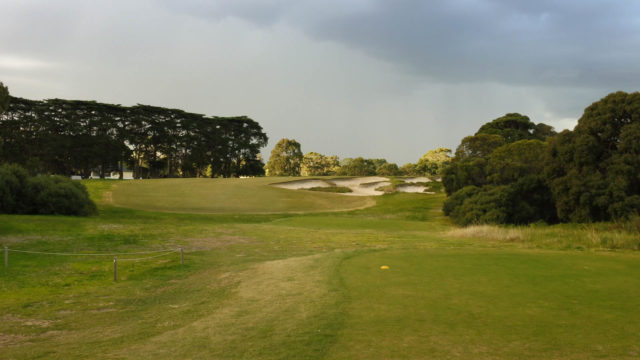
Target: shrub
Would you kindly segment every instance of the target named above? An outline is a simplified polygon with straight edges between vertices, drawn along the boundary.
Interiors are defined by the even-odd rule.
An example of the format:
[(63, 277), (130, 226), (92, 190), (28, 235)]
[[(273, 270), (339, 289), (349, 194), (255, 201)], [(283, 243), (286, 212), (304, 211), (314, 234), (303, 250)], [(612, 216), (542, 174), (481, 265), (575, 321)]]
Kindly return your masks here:
[(97, 212), (96, 206), (90, 199), (86, 188), (81, 184), (64, 177), (58, 176), (40, 176), (27, 179), (27, 187), (30, 210), (29, 213), (36, 214), (50, 214), (71, 215), (88, 216)]
[(0, 170), (0, 213), (13, 214), (53, 214), (86, 216), (97, 213), (96, 206), (90, 199), (86, 188), (81, 184), (65, 177), (55, 176), (45, 176), (29, 177), (26, 170), (17, 165), (1, 165)]
[(0, 213), (14, 214), (25, 212), (25, 187), (28, 176), (27, 172), (21, 167), (17, 165), (2, 165), (0, 168)]

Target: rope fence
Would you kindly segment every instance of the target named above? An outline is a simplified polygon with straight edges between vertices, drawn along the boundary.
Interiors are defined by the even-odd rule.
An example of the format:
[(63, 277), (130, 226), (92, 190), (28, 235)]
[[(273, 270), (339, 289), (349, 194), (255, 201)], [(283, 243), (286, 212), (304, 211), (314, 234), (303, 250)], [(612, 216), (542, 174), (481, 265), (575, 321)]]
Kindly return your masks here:
[[(62, 256), (109, 256), (109, 257), (113, 256), (114, 270), (114, 281), (117, 281), (117, 267), (118, 261), (122, 262), (123, 261), (142, 261), (167, 256), (179, 252), (180, 254), (181, 265), (184, 265), (184, 252), (182, 247), (179, 247), (171, 249), (155, 250), (150, 251), (128, 252), (100, 253), (71, 253), (49, 252), (25, 250), (11, 249), (4, 245), (4, 267), (8, 269), (9, 261), (9, 252), (21, 253), (39, 255)], [(137, 255), (149, 255), (152, 254), (158, 254), (156, 255), (146, 256), (134, 258), (127, 258), (126, 256)], [(118, 258), (118, 256), (125, 256), (124, 258)]]

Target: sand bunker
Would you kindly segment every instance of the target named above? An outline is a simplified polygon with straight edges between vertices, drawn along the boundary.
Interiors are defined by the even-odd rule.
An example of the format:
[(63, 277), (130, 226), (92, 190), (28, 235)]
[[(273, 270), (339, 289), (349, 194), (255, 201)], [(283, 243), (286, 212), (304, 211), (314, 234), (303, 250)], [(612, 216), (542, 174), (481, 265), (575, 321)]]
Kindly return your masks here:
[(282, 188), (295, 190), (304, 189), (308, 189), (316, 187), (328, 187), (333, 186), (326, 181), (322, 180), (314, 179), (308, 180), (299, 180), (277, 184), (273, 185)]
[(400, 192), (413, 193), (424, 193), (427, 188), (423, 186), (417, 185), (399, 185), (397, 186), (396, 187), (396, 191)]
[(406, 183), (424, 183), (431, 182), (432, 180), (426, 177), (409, 177), (411, 178), (407, 178), (401, 179)]
[(287, 189), (302, 190), (317, 187), (325, 187), (336, 186), (349, 188), (352, 192), (348, 193), (344, 193), (341, 195), (356, 196), (373, 196), (385, 194), (383, 193), (385, 192), (374, 190), (382, 186), (390, 185), (389, 179), (382, 177), (359, 177), (357, 178), (345, 178), (322, 180), (317, 179), (299, 180), (276, 184), (273, 185), (279, 187)]
[[(369, 177), (341, 178), (321, 180), (322, 179), (305, 179), (292, 181), (283, 183), (273, 184), (275, 186), (287, 189), (296, 190), (301, 190), (310, 189), (316, 187), (328, 187), (335, 186), (348, 188), (353, 192), (347, 193), (341, 193), (341, 195), (354, 196), (375, 196), (382, 195), (386, 192), (377, 190), (376, 189), (392, 184), (388, 178), (382, 177), (371, 176)], [(396, 185), (395, 190), (399, 192), (434, 194), (434, 192), (427, 192), (428, 188), (421, 185), (414, 185), (417, 183), (424, 183), (432, 181), (426, 177), (411, 177), (402, 179), (406, 184)]]

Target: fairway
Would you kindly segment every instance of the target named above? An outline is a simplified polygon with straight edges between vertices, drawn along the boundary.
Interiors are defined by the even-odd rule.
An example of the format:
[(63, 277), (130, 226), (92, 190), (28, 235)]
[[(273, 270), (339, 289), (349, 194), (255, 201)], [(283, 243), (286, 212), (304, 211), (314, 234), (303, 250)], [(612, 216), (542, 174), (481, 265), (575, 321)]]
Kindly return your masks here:
[[(92, 217), (0, 215), (0, 244), (16, 250), (62, 253), (133, 253), (118, 256), (118, 282), (114, 281), (112, 257), (66, 256), (9, 252), (8, 267), (0, 269), (0, 357), (10, 359), (171, 359), (180, 358), (209, 359), (632, 359), (640, 357), (640, 256), (637, 252), (638, 234), (614, 223), (501, 228), (489, 226), (456, 230), (440, 212), (444, 195), (397, 193), (377, 197), (373, 206), (347, 211), (347, 207), (362, 207), (373, 199), (275, 188), (267, 185), (281, 179), (177, 179), (138, 181), (85, 181), (91, 196), (98, 201), (100, 215)], [(179, 252), (156, 258), (135, 253), (177, 248), (184, 248), (185, 264), (181, 265)], [(267, 211), (276, 203), (278, 211)]]
[(111, 198), (114, 205), (152, 211), (219, 214), (224, 213), (292, 213), (354, 210), (374, 205), (376, 201), (367, 197), (349, 197), (338, 194), (324, 193), (308, 191), (294, 191), (278, 188), (269, 184), (288, 181), (293, 178), (246, 178), (242, 179), (232, 178), (228, 179), (218, 178), (212, 179), (201, 178), (197, 179), (161, 179), (120, 182), (112, 191)]

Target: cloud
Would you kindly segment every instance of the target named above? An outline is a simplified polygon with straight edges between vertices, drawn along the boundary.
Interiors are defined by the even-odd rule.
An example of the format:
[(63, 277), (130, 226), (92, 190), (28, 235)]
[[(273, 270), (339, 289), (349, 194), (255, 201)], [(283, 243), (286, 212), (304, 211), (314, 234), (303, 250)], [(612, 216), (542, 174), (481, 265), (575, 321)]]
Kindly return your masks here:
[(33, 70), (43, 69), (55, 66), (56, 64), (32, 58), (12, 55), (0, 55), (0, 70), (10, 70), (14, 71)]
[(60, 98), (89, 99), (126, 105), (139, 103), (178, 108), (211, 115), (248, 115), (262, 124), (273, 144), (284, 137), (300, 140), (304, 150), (344, 156), (384, 157), (399, 164), (416, 160), (428, 150), (440, 146), (455, 147), (462, 137), (474, 133), (481, 124), (510, 112), (519, 112), (561, 129), (572, 126), (587, 105), (615, 90), (634, 90), (639, 46), (635, 5), (612, 0), (609, 7), (598, 1), (549, 1), (443, 0), (439, 1), (289, 0), (184, 0), (94, 1), (70, 0), (51, 1), (25, 0), (0, 2), (0, 78), (14, 95), (30, 98)]
[(402, 65), (412, 74), (443, 82), (475, 82), (494, 81), (516, 85), (613, 87), (626, 88), (636, 86), (635, 80), (640, 73), (640, 4), (623, 0), (602, 1), (590, 0), (550, 1), (477, 0), (319, 1), (222, 1), (213, 3), (201, 0), (188, 0), (178, 3), (166, 0), (165, 4), (175, 10), (216, 21), (223, 18), (238, 17), (265, 27), (280, 22), (295, 27), (318, 39), (338, 42), (364, 51), (369, 55)]

